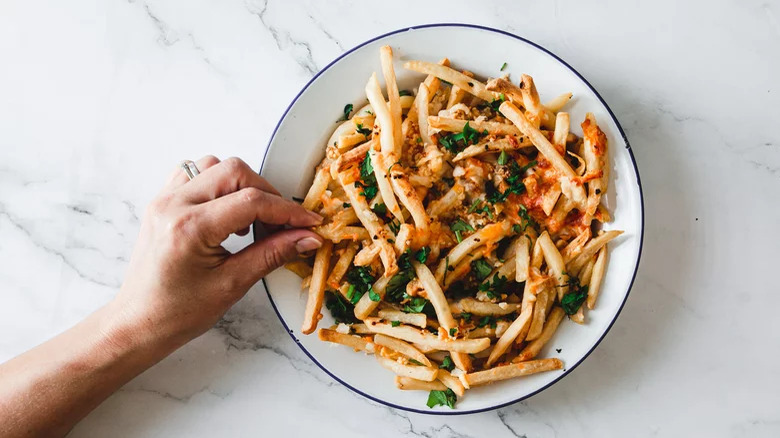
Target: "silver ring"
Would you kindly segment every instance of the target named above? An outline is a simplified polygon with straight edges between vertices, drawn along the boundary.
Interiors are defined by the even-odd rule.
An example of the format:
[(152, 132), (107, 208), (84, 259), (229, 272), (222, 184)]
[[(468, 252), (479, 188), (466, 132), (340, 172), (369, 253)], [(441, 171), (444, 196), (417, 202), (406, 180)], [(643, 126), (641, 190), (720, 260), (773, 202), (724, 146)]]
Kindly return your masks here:
[(189, 160), (185, 160), (180, 163), (180, 167), (182, 168), (189, 179), (192, 180), (195, 176), (199, 175), (200, 172), (193, 161)]

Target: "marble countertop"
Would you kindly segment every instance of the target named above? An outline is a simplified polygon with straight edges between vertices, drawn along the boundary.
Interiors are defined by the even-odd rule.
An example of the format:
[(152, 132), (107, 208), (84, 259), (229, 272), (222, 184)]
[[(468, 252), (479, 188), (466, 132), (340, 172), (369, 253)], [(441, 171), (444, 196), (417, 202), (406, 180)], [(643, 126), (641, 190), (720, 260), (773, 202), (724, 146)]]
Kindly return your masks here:
[(591, 357), (559, 383), (531, 399), (497, 411), (461, 417), (438, 417), (405, 413), (372, 403), (339, 385), (313, 364), (285, 333), (259, 284), (213, 329), (124, 387), (76, 427), (72, 437), (253, 436), (305, 436), (381, 437), (780, 436), (780, 288), (772, 278), (779, 263), (777, 230), (780, 225), (780, 97), (780, 5), (777, 1), (531, 2), (401, 1), (115, 0), (32, 1), (8, 0), (0, 6), (0, 362), (60, 332), (112, 298), (120, 283), (139, 225), (139, 216), (178, 160), (210, 154), (241, 157), (257, 168), (274, 125), (295, 94), (317, 71), (342, 52), (380, 33), (427, 22), (467, 22), (499, 28), (534, 40), (565, 59), (594, 85), (613, 109), (630, 139), (643, 181), (646, 212), (645, 246), (639, 275), (620, 319)]

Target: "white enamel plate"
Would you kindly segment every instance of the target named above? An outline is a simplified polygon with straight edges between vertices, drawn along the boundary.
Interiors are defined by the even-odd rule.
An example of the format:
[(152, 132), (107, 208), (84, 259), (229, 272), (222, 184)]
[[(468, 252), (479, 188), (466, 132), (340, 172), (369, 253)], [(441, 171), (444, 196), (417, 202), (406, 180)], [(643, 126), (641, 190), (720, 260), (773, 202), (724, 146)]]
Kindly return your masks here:
[[(471, 70), (480, 78), (496, 77), (508, 72), (515, 82), (522, 72), (533, 76), (543, 102), (565, 92), (573, 92), (574, 98), (565, 108), (571, 115), (572, 132), (581, 135), (580, 125), (587, 112), (593, 112), (608, 138), (611, 166), (609, 189), (606, 204), (614, 220), (604, 228), (625, 230), (624, 234), (610, 244), (610, 256), (602, 288), (595, 310), (586, 312), (587, 323), (582, 326), (566, 320), (538, 357), (559, 357), (564, 363), (565, 369), (505, 381), (467, 391), (454, 410), (446, 407), (426, 407), (427, 393), (419, 391), (401, 391), (394, 386), (394, 374), (377, 364), (374, 358), (341, 346), (320, 341), (315, 334), (305, 336), (300, 333), (306, 299), (297, 276), (282, 268), (265, 278), (265, 287), (281, 321), (304, 352), (328, 374), (351, 389), (373, 400), (394, 407), (415, 412), (439, 414), (463, 414), (498, 408), (521, 400), (539, 392), (559, 380), (585, 359), (605, 335), (616, 319), (627, 297), (638, 267), (643, 233), (643, 204), (638, 172), (629, 145), (614, 115), (594, 89), (571, 67), (551, 53), (531, 42), (498, 30), (468, 25), (440, 24), (404, 29), (378, 37), (349, 51), (327, 66), (306, 85), (288, 108), (274, 132), (260, 172), (286, 197), (304, 197), (312, 180), (314, 167), (324, 157), (325, 143), (337, 124), (346, 103), (353, 103), (356, 109), (365, 103), (364, 86), (373, 71), (381, 75), (379, 48), (384, 44), (394, 48), (399, 88), (411, 89), (422, 80), (422, 75), (402, 69), (402, 62), (408, 60), (437, 61), (447, 56), (455, 68)], [(327, 327), (334, 323), (328, 311), (324, 308), (320, 327)], [(502, 72), (498, 71), (506, 61), (508, 67)]]

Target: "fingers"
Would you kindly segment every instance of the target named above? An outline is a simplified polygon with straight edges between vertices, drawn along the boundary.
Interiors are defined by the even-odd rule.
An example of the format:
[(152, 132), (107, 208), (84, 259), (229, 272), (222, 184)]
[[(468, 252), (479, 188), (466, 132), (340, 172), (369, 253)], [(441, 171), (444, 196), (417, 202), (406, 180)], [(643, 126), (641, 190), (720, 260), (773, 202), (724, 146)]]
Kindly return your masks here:
[[(179, 166), (178, 166), (170, 175), (165, 185), (165, 189), (172, 190), (185, 184), (189, 179), (183, 169)], [(201, 173), (221, 162), (219, 159), (212, 155), (208, 155), (196, 161), (196, 166)]]
[(301, 229), (294, 229), (281, 231), (262, 239), (230, 257), (225, 263), (224, 267), (240, 284), (250, 286), (274, 270), (295, 259), (298, 254), (314, 250), (322, 246), (322, 238), (309, 230)]
[(281, 195), (274, 187), (252, 169), (243, 161), (237, 158), (229, 158), (203, 172), (197, 177), (180, 187), (179, 191), (192, 203), (202, 203), (219, 198), (227, 194), (235, 192), (244, 188), (253, 187), (272, 194)]
[(232, 233), (238, 232), (248, 227), (255, 221), (273, 225), (288, 225), (294, 227), (308, 227), (320, 224), (323, 220), (321, 216), (307, 210), (295, 202), (281, 198), (280, 196), (263, 191), (255, 187), (249, 187), (226, 195), (209, 202), (197, 206), (202, 223), (202, 231), (207, 243), (213, 246), (218, 245)]

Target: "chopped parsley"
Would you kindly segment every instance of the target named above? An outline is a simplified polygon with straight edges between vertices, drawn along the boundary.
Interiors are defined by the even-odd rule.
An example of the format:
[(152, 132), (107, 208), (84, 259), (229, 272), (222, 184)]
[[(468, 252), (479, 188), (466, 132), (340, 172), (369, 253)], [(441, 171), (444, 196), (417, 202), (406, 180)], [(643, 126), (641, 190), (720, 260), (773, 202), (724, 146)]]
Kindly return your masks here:
[(372, 130), (367, 128), (364, 128), (362, 124), (357, 124), (356, 131), (357, 132), (367, 137), (372, 133)]
[(440, 369), (444, 369), (448, 371), (452, 371), (453, 370), (455, 366), (450, 356), (448, 355), (444, 357), (444, 358), (439, 366)]
[(415, 259), (421, 263), (425, 263), (430, 252), (430, 248), (426, 246), (427, 247), (422, 247), (415, 255)]
[(331, 313), (331, 314), (337, 323), (345, 323), (349, 324), (359, 322), (354, 315), (354, 306), (339, 294), (336, 294), (329, 291), (326, 294), (326, 307)]
[[(370, 268), (363, 266), (353, 266), (347, 273), (345, 277), (350, 286), (346, 296), (350, 301), (353, 304), (357, 303), (362, 296), (367, 292), (376, 294), (372, 287), (375, 278), (371, 274)], [(378, 299), (373, 301), (379, 301)]]
[(458, 243), (462, 242), (462, 237), (461, 233), (464, 231), (476, 231), (471, 225), (459, 218), (459, 219), (450, 225), (450, 229), (454, 232)]
[(588, 285), (581, 285), (577, 276), (569, 276), (568, 281), (569, 291), (562, 297), (561, 304), (564, 311), (567, 315), (572, 315), (576, 313), (587, 298), (588, 292)]
[(497, 326), (497, 321), (495, 317), (488, 315), (486, 315), (480, 319), (477, 325), (479, 329), (486, 326), (490, 326), (490, 328), (495, 329)]
[(532, 161), (524, 166), (520, 167), (515, 160), (507, 156), (507, 161), (510, 175), (505, 180), (508, 187), (503, 193), (498, 190), (492, 182), (488, 180), (485, 184), (486, 199), (493, 204), (505, 201), (510, 194), (521, 194), (525, 192), (526, 188), (522, 181), (524, 173), (530, 168), (537, 164), (536, 160)]
[(381, 299), (380, 295), (372, 288), (371, 287), (368, 291), (370, 300), (374, 302), (379, 302)]
[(507, 277), (499, 275), (500, 274), (496, 273), (491, 280), (485, 282), (479, 285), (478, 290), (485, 292), (489, 299), (493, 299), (498, 297), (504, 290), (507, 284)]
[(416, 365), (420, 366), (424, 366), (424, 364), (414, 359), (410, 358), (409, 357), (408, 362), (413, 364)]
[(409, 90), (400, 90), (399, 92), (399, 96), (411, 96), (412, 94), (413, 93)]
[(488, 134), (487, 129), (480, 132), (471, 127), (467, 121), (462, 132), (439, 137), (439, 143), (446, 149), (452, 153), (457, 153), (464, 149), (466, 146), (477, 143), (480, 139)]
[(394, 219), (388, 223), (388, 226), (393, 233), (397, 235), (399, 233), (401, 224), (399, 223), (401, 222), (396, 219)]
[(477, 198), (473, 202), (469, 208), (467, 213), (477, 212), (475, 213), (487, 214), (490, 219), (493, 220), (493, 214), (492, 210), (489, 205), (485, 205), (481, 207), (480, 206), (482, 202), (481, 200)]
[(351, 104), (344, 105), (346, 106), (343, 109), (343, 120), (349, 120), (349, 115), (353, 110), (353, 104), (349, 103)]
[(386, 300), (393, 302), (401, 302), (404, 298), (407, 284), (416, 277), (416, 274), (410, 260), (411, 251), (407, 250), (399, 257), (398, 262), (399, 270), (389, 281), (386, 287)]
[(502, 92), (500, 95), (499, 93), (499, 98), (497, 99), (492, 100), (489, 104), (492, 110), (498, 112), (502, 103), (506, 101), (506, 97)]
[(500, 71), (504, 71), (504, 70), (507, 66), (507, 64), (508, 63), (504, 62), (501, 67), (500, 70)]
[(520, 232), (525, 232), (525, 231), (529, 225), (534, 229), (538, 231), (539, 230), (539, 226), (538, 222), (531, 217), (528, 212), (525, 206), (521, 204), (519, 207), (518, 214), (522, 221), (520, 228)]
[(430, 408), (441, 405), (442, 406), (447, 406), (453, 409), (457, 400), (457, 396), (449, 387), (446, 391), (434, 390), (430, 391), (428, 399), (426, 404)]
[(506, 165), (507, 163), (510, 158), (508, 154), (505, 150), (502, 150), (496, 162), (500, 165)]
[(391, 326), (393, 327), (397, 327), (401, 325), (400, 321), (391, 321)]
[(429, 303), (427, 299), (420, 297), (411, 297), (410, 301), (402, 308), (402, 311), (408, 313), (422, 313), (425, 308)]
[(370, 157), (368, 151), (360, 166), (360, 170), (361, 180), (354, 183), (355, 187), (362, 189), (361, 193), (367, 200), (372, 199), (378, 194), (378, 188), (376, 179)]
[(478, 281), (482, 281), (490, 275), (492, 268), (490, 264), (486, 260), (482, 259), (478, 259), (471, 263), (471, 270), (474, 274)]
[(453, 328), (455, 327), (449, 329), (449, 333), (450, 337), (454, 337), (457, 333), (457, 328)]
[(388, 210), (386, 205), (383, 203), (379, 203), (370, 208), (377, 216), (382, 217), (386, 215)]
[(346, 202), (345, 201), (342, 205), (343, 208), (347, 208), (351, 207), (351, 204)]
[(461, 312), (459, 316), (467, 322), (469, 322), (470, 321), (472, 317), (472, 313), (466, 312)]

